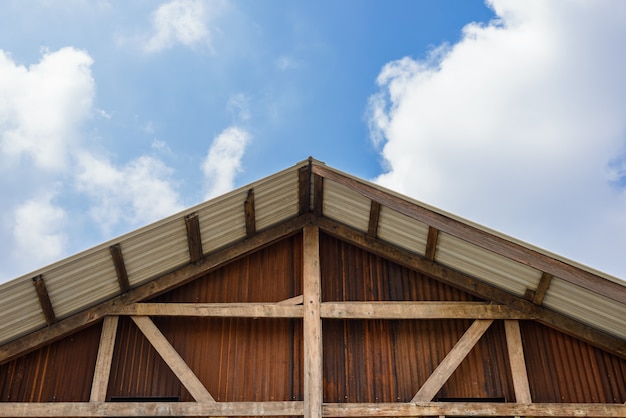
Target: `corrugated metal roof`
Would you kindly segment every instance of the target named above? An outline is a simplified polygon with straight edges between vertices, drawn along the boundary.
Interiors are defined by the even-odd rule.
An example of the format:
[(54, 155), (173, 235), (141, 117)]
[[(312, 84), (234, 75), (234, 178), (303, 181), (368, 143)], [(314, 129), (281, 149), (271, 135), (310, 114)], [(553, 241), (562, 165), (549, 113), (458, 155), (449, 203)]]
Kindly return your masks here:
[[(367, 185), (380, 196), (393, 196), (410, 208), (434, 212), (527, 249), (609, 281), (625, 286), (624, 282), (560, 257), (428, 206), (424, 204), (328, 167), (314, 160), (307, 160), (278, 173), (191, 208), (182, 212), (29, 274), (0, 285), (0, 345), (47, 325), (31, 279), (39, 275), (43, 276), (56, 317), (61, 319), (120, 294), (116, 273), (109, 251), (111, 245), (120, 244), (131, 287), (138, 286), (190, 262), (184, 217), (195, 212), (199, 221), (203, 253), (207, 254), (242, 240), (246, 237), (244, 202), (250, 189), (254, 189), (257, 230), (265, 229), (296, 217), (299, 213), (299, 199), (300, 169), (312, 164), (344, 178)], [(457, 237), (441, 232), (437, 243), (435, 261), (467, 274), (517, 296), (523, 296), (526, 289), (535, 289), (542, 275), (541, 268), (500, 255)], [(626, 338), (626, 304), (555, 277), (545, 297), (545, 306), (567, 316), (621, 338)], [(324, 178), (322, 215), (364, 233), (368, 232), (371, 198), (353, 188), (329, 178)], [(429, 225), (413, 217), (382, 205), (376, 234), (379, 239), (418, 255), (424, 255)]]

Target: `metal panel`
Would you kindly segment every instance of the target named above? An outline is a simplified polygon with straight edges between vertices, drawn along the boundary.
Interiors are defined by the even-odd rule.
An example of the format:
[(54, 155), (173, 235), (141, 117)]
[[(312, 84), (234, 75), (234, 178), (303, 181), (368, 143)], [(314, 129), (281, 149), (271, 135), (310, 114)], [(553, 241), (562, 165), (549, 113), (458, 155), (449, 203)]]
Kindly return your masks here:
[(612, 334), (626, 339), (626, 305), (587, 290), (558, 278), (553, 278), (548, 291), (543, 301), (543, 305), (592, 326), (608, 332)]
[(142, 229), (140, 233), (128, 237), (120, 241), (120, 244), (131, 286), (136, 286), (176, 268), (186, 264), (190, 261), (187, 241), (186, 228), (183, 215), (175, 218), (170, 218), (168, 222), (160, 223), (159, 225)]
[(39, 328), (46, 326), (46, 322), (32, 281), (29, 277), (23, 277), (0, 285), (0, 344), (11, 340), (18, 336), (24, 335)]
[(378, 229), (378, 238), (413, 252), (424, 256), (427, 239), (428, 231), (428, 225), (422, 222), (413, 219), (396, 211), (383, 206), (380, 213)]
[(527, 288), (535, 289), (542, 275), (540, 271), (489, 251), (444, 233), (439, 233), (436, 261), (453, 268), (519, 296), (523, 296)]
[(82, 257), (74, 259), (69, 263), (61, 264), (43, 274), (46, 285), (55, 314), (58, 318), (66, 317), (83, 309), (87, 306), (91, 306), (108, 299), (120, 293), (120, 289), (112, 260), (108, 248), (103, 248), (86, 254)]
[(327, 179), (324, 180), (323, 213), (324, 216), (345, 224), (356, 229), (364, 232), (368, 230), (369, 218), (371, 201), (367, 198), (343, 185), (337, 183)]
[(298, 185), (299, 181), (298, 170), (288, 170), (278, 174), (267, 181), (257, 183), (254, 187), (255, 196), (256, 226), (257, 230), (261, 230), (279, 223), (285, 220), (298, 215), (299, 207), (299, 194)]
[(247, 191), (243, 189), (239, 189), (208, 202), (197, 210), (200, 225), (203, 253), (207, 253), (223, 247), (246, 237), (244, 209), (244, 202), (247, 195)]

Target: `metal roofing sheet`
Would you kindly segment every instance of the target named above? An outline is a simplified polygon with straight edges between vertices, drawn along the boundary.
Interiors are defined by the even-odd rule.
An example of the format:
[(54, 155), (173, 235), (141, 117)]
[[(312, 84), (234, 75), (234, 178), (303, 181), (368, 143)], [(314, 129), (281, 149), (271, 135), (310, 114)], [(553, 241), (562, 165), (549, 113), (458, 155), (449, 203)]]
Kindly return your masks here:
[(451, 267), (519, 296), (523, 296), (527, 288), (536, 289), (542, 274), (540, 271), (484, 249), (444, 233), (440, 233), (439, 236), (435, 261)]
[(205, 254), (233, 243), (245, 237), (246, 235), (244, 208), (244, 202), (247, 196), (247, 191), (243, 189), (239, 189), (208, 202), (196, 211), (198, 215), (199, 220), (203, 251)]
[(257, 183), (254, 188), (255, 198), (256, 226), (257, 230), (261, 230), (279, 223), (284, 220), (298, 215), (299, 209), (299, 192), (298, 187), (299, 179), (298, 170), (287, 170), (269, 178), (268, 181)]
[(329, 180), (325, 179), (324, 184), (323, 207), (323, 215), (330, 218), (364, 232), (368, 230), (371, 200), (345, 186)]
[(46, 323), (32, 280), (27, 278), (24, 280), (14, 280), (0, 285), (0, 344), (9, 341), (18, 336), (24, 335), (39, 328), (46, 325)]
[(428, 225), (422, 222), (413, 219), (392, 209), (386, 207), (382, 207), (380, 212), (378, 229), (377, 234), (380, 239), (408, 250), (424, 256), (427, 239), (428, 231)]
[(548, 291), (543, 301), (543, 305), (554, 310), (587, 324), (606, 331), (622, 338), (626, 338), (626, 305), (587, 290), (558, 278), (553, 278)]

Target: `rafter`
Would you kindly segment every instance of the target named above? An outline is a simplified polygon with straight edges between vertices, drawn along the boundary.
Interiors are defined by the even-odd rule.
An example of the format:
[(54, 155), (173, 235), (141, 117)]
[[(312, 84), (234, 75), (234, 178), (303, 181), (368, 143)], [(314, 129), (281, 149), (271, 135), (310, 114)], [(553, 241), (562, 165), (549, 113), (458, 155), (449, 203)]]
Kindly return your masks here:
[(42, 275), (38, 275), (32, 279), (40, 305), (46, 321), (48, 325), (52, 325), (56, 323), (57, 319), (50, 299), (44, 279)]
[(381, 206), (378, 202), (371, 200), (369, 220), (368, 231), (367, 233), (369, 237), (376, 238), (377, 236), (378, 227), (381, 208)]
[(120, 244), (118, 243), (109, 247), (110, 252), (116, 273), (120, 290), (123, 293), (127, 292), (130, 288), (130, 284)]
[(203, 253), (201, 235), (199, 222), (199, 218), (197, 213), (193, 213), (185, 216), (186, 231), (187, 235), (188, 249), (190, 257), (190, 261), (194, 263), (198, 262), (202, 257)]
[(425, 258), (431, 261), (434, 261), (436, 252), (439, 230), (431, 226), (430, 226), (428, 230), (426, 247), (425, 252)]
[(246, 199), (244, 202), (245, 222), (246, 232), (246, 236), (249, 238), (253, 237), (256, 233), (256, 223), (255, 202), (255, 198), (254, 189), (250, 188), (248, 191)]

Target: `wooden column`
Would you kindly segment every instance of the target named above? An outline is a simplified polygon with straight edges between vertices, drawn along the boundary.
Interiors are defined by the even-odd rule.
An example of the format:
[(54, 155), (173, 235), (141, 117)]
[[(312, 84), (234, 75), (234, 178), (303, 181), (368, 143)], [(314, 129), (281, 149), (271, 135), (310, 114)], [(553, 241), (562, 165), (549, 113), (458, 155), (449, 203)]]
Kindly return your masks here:
[(517, 403), (521, 403), (528, 404), (532, 402), (529, 386), (529, 383), (525, 361), (520, 329), (518, 320), (505, 320), (504, 322), (507, 345), (513, 381), (514, 390)]
[(321, 300), (321, 278), (319, 248), (319, 230), (316, 226), (308, 225), (304, 227), (303, 288), (304, 313), (303, 320), (304, 342), (304, 418), (317, 418), (322, 417), (323, 386), (322, 341)]
[(105, 316), (103, 323), (100, 341), (96, 363), (93, 380), (90, 398), (91, 402), (105, 402), (108, 385), (118, 325), (118, 316)]

